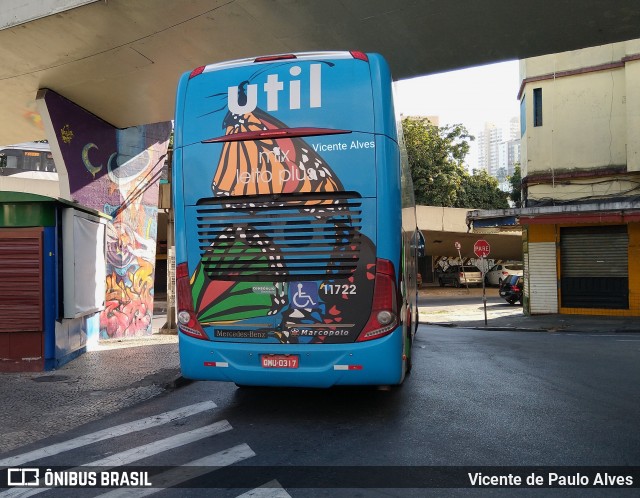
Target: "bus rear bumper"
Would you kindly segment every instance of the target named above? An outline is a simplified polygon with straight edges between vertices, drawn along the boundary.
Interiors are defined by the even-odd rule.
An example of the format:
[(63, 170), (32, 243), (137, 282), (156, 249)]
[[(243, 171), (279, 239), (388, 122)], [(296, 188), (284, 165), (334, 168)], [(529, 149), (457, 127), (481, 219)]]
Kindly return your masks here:
[[(185, 378), (199, 380), (229, 381), (241, 385), (306, 387), (326, 388), (336, 385), (392, 385), (402, 383), (404, 366), (402, 346), (402, 330), (400, 326), (392, 334), (376, 340), (358, 343), (336, 344), (269, 344), (204, 341), (179, 333), (181, 371)], [(296, 368), (262, 367), (262, 355), (290, 355), (297, 357)]]

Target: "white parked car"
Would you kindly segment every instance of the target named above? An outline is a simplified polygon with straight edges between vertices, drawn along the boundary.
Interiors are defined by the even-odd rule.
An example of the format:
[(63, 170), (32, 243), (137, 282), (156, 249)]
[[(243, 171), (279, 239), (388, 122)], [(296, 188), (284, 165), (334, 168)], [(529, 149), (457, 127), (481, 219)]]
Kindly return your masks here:
[(485, 274), (485, 285), (493, 285), (500, 286), (503, 280), (505, 280), (507, 276), (514, 275), (523, 276), (523, 266), (519, 263), (506, 263), (495, 265)]
[(482, 285), (482, 272), (477, 267), (473, 266), (451, 265), (444, 272), (439, 273), (438, 280), (440, 286), (443, 287), (448, 284), (450, 284), (458, 288), (467, 285)]

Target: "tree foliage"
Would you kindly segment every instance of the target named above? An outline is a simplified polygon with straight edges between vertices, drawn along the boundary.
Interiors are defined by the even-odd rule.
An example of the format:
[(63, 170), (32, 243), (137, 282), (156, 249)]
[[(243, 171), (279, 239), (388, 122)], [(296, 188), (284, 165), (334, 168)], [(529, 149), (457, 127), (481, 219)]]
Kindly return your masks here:
[(469, 151), (469, 142), (475, 139), (462, 124), (439, 127), (432, 124), (426, 119), (405, 118), (402, 123), (406, 148), (414, 185), (416, 203), (425, 205), (477, 209), (508, 208), (507, 194), (499, 190), (497, 180), (483, 171), (469, 174), (464, 167), (464, 160)]
[(511, 191), (509, 196), (513, 203), (516, 208), (522, 208), (522, 186), (521, 169), (520, 164), (516, 164), (514, 170), (514, 174), (508, 178), (509, 182), (511, 186)]
[(464, 172), (463, 179), (461, 183), (461, 187), (455, 207), (481, 209), (499, 209), (508, 207), (508, 194), (500, 190), (498, 180), (490, 175), (482, 169), (481, 171), (474, 171), (472, 175)]

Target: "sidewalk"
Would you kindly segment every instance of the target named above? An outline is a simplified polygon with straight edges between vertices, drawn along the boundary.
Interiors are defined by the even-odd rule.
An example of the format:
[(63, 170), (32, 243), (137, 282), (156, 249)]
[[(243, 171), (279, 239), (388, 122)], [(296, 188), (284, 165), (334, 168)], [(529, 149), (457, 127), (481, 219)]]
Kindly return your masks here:
[(152, 335), (133, 339), (117, 339), (101, 341), (95, 350), (86, 352), (57, 370), (32, 373), (0, 373), (0, 398), (2, 402), (0, 413), (0, 454), (53, 435), (67, 431), (91, 421), (99, 419), (161, 394), (180, 385), (183, 380), (180, 376), (178, 352), (177, 335), (163, 335), (156, 333), (166, 320), (166, 304), (160, 300), (155, 304)]
[[(491, 330), (503, 330), (537, 332), (613, 333), (640, 333), (640, 317), (627, 317), (554, 314), (526, 316), (521, 305), (509, 305), (505, 300), (498, 303), (487, 303), (487, 321), (485, 326), (484, 308), (482, 298), (482, 288), (468, 289), (457, 289), (426, 286), (420, 290), (420, 301), (425, 304), (419, 307), (420, 323), (439, 326)], [(452, 295), (455, 300), (455, 293), (473, 297), (467, 304), (429, 305), (429, 297)], [(497, 294), (497, 288), (486, 288), (487, 296)]]

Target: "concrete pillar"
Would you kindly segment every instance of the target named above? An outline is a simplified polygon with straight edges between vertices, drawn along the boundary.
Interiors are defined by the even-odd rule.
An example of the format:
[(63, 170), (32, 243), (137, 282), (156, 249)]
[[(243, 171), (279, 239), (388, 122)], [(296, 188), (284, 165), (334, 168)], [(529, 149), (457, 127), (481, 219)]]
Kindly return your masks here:
[(63, 198), (103, 212), (114, 217), (107, 228), (107, 291), (104, 310), (100, 319), (100, 338), (129, 337), (152, 334), (153, 285), (155, 265), (159, 179), (166, 155), (171, 126), (169, 122), (118, 129), (53, 91), (40, 90), (36, 99), (60, 179), (60, 191)]

